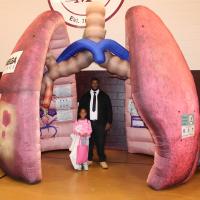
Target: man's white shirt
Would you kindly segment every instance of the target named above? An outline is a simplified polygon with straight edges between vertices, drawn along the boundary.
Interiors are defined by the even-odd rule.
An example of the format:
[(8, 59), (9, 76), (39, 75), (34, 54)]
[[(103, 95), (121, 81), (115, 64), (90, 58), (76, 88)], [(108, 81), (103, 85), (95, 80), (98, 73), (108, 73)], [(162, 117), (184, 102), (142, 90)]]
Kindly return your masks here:
[[(91, 89), (90, 92), (91, 96), (90, 105), (90, 120), (98, 120), (98, 98), (99, 90), (94, 91), (94, 90)], [(94, 93), (96, 93), (96, 108), (94, 112), (93, 111), (92, 107), (93, 109), (93, 103)]]

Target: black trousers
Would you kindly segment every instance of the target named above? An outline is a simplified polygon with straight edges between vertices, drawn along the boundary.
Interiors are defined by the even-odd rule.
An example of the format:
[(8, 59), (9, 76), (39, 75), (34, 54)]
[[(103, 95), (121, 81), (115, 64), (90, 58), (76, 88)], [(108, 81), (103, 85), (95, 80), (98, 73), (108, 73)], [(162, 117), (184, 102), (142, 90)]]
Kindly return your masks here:
[(106, 133), (105, 129), (105, 125), (97, 121), (91, 121), (92, 129), (93, 132), (92, 132), (89, 143), (89, 151), (88, 160), (91, 161), (92, 161), (93, 157), (93, 153), (94, 145), (96, 145), (97, 151), (97, 153), (99, 157), (99, 161), (102, 162), (106, 160), (106, 156), (104, 151), (105, 141)]

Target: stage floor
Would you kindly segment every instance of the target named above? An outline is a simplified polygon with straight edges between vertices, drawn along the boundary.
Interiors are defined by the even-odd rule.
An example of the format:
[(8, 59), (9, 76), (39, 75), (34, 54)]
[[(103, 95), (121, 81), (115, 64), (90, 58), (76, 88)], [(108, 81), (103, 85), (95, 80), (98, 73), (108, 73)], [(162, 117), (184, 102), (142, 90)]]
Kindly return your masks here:
[(29, 185), (15, 181), (7, 177), (0, 179), (0, 199), (3, 200), (76, 200), (130, 200), (175, 200), (194, 200), (200, 198), (200, 174), (198, 171), (189, 183), (180, 186), (172, 189), (158, 192), (151, 189), (146, 185), (146, 179), (153, 162), (153, 158), (148, 156), (138, 155), (134, 155), (121, 151), (108, 150), (107, 152), (110, 169), (106, 170), (101, 169), (97, 163), (92, 166), (88, 172), (77, 172), (73, 170), (68, 159), (68, 154), (64, 151), (51, 152), (42, 154), (43, 181), (41, 183), (34, 185)]

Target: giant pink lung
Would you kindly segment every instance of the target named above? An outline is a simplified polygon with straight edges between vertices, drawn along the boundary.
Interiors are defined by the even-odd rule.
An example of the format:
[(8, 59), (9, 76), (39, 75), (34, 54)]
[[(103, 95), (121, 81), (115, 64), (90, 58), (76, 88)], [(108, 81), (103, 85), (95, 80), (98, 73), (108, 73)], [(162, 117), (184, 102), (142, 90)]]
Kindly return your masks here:
[[(156, 149), (154, 163), (147, 180), (149, 186), (157, 190), (169, 187), (178, 184), (183, 183), (190, 179), (194, 173), (197, 165), (199, 145), (199, 106), (197, 94), (193, 78), (191, 74), (188, 66), (175, 40), (160, 18), (150, 10), (142, 6), (138, 6), (130, 9), (127, 13), (126, 18), (126, 29), (127, 39), (131, 57), (131, 79), (133, 98), (139, 112), (149, 129), (156, 145)], [(194, 130), (186, 137), (182, 130), (184, 123), (184, 119), (190, 119), (192, 129), (193, 120), (192, 116), (194, 116)]]
[[(199, 114), (198, 99), (194, 82), (192, 76), (185, 60), (175, 40), (158, 16), (148, 9), (140, 6), (129, 9), (126, 18), (126, 35), (131, 57), (130, 61), (131, 67), (131, 87), (133, 99), (139, 113), (150, 131), (153, 138), (147, 136), (147, 132), (141, 132), (142, 137), (137, 134), (132, 135), (132, 130), (128, 130), (128, 141), (133, 148), (132, 142), (137, 140), (142, 141), (140, 144), (148, 143), (149, 147), (142, 150), (137, 147), (138, 151), (148, 152), (152, 154), (154, 152), (152, 138), (154, 142), (156, 146), (154, 164), (150, 172), (147, 182), (153, 188), (158, 190), (182, 183), (186, 182), (194, 174), (197, 164), (199, 153)], [(41, 158), (39, 104), (41, 84), (44, 70), (45, 60), (48, 53), (52, 54), (56, 57), (69, 45), (69, 41), (65, 22), (63, 18), (59, 13), (52, 11), (48, 11), (39, 16), (29, 27), (18, 42), (12, 53), (23, 51), (14, 71), (3, 75), (0, 82), (0, 93), (2, 93), (0, 104), (0, 167), (9, 175), (15, 178), (21, 179), (29, 183), (35, 183), (41, 180), (42, 176), (41, 171)], [(42, 150), (48, 150), (59, 149), (69, 145), (70, 141), (69, 136), (72, 129), (72, 122), (76, 117), (76, 90), (72, 89), (75, 92), (70, 97), (72, 101), (70, 112), (74, 113), (70, 121), (66, 122), (55, 122), (55, 126), (57, 126), (61, 129), (56, 138), (52, 137), (53, 132), (44, 132), (42, 142)], [(62, 94), (58, 90), (64, 85), (71, 83), (71, 89), (75, 87), (75, 75), (67, 78), (57, 80), (55, 87), (58, 94)], [(50, 108), (55, 108), (57, 104), (53, 101)], [(68, 98), (69, 96), (58, 95), (57, 98)], [(62, 107), (58, 105), (57, 111)], [(67, 139), (65, 144), (64, 136)], [(130, 123), (127, 118), (126, 123)], [(129, 95), (125, 98), (131, 98)], [(190, 133), (187, 129), (190, 128)]]
[(41, 168), (41, 158), (40, 135), (39, 110), (39, 104), (41, 84), (47, 52), (50, 52), (55, 56), (59, 55), (62, 51), (69, 44), (69, 40), (64, 18), (57, 12), (49, 11), (42, 14), (32, 23), (21, 37), (13, 51), (13, 52), (23, 51), (22, 56), (21, 56), (14, 72), (3, 75), (0, 82), (0, 91), (2, 95), (0, 102), (0, 118), (2, 119), (0, 123), (0, 167), (2, 167), (7, 174), (30, 183), (34, 183), (40, 181), (42, 177)]

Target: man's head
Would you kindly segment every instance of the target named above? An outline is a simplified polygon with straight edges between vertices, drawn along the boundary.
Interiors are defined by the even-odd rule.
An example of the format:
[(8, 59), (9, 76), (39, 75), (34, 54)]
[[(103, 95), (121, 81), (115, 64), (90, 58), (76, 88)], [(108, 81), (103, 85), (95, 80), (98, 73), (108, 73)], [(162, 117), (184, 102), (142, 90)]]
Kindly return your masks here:
[(91, 89), (95, 91), (99, 89), (100, 82), (98, 78), (95, 77), (91, 79)]

